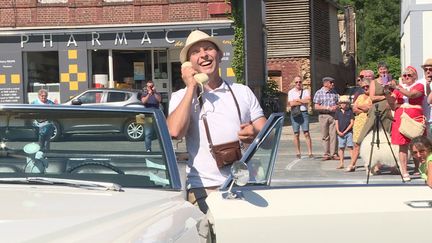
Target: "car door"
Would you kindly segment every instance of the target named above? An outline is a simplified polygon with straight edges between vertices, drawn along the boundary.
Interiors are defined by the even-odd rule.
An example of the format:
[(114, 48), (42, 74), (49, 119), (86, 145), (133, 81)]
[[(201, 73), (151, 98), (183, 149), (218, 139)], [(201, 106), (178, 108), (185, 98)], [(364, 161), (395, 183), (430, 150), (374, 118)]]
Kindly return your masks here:
[(91, 90), (93, 91), (88, 91), (82, 94), (82, 95), (76, 98), (83, 104), (80, 104), (84, 106), (91, 105), (99, 105), (103, 103), (104, 102), (103, 97), (104, 99), (104, 91), (100, 90)]
[(231, 176), (222, 187), (220, 192), (212, 192), (206, 200), (209, 206), (209, 217), (217, 242), (368, 242), (409, 242), (413, 235), (424, 235), (428, 231), (432, 214), (432, 190), (425, 185), (343, 185), (287, 186), (271, 187), (271, 179), (283, 123), (283, 118), (278, 115), (272, 115), (265, 127), (248, 149), (242, 159), (248, 166), (250, 177), (249, 183), (243, 187), (235, 186), (229, 191), (232, 180)]

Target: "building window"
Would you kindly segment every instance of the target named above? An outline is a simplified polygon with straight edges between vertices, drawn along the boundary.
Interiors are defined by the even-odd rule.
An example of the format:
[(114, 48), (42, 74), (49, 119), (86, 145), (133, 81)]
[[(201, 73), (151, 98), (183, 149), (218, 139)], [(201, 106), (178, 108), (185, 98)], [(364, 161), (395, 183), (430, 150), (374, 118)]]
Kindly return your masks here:
[(66, 3), (69, 1), (67, 0), (38, 0), (38, 3), (45, 4), (53, 4)]
[(154, 75), (155, 75), (154, 79), (166, 79), (168, 78), (168, 74), (167, 55), (167, 51), (165, 50), (155, 50), (154, 53)]
[(48, 90), (49, 94), (48, 98), (54, 101), (59, 101), (59, 84), (60, 86), (59, 77), (59, 56), (57, 51), (46, 51), (42, 52), (26, 52), (24, 61), (26, 61), (27, 67), (27, 77), (28, 101), (30, 102), (37, 98), (37, 93), (40, 89), (44, 89)]
[(103, 2), (110, 3), (116, 3), (129, 2), (133, 2), (133, 0), (103, 0)]
[(113, 63), (114, 79), (117, 84), (116, 87), (121, 88), (135, 88), (140, 89), (145, 86), (145, 81), (148, 80), (153, 79), (151, 69), (151, 50), (113, 50)]
[(92, 82), (91, 86), (97, 88), (105, 87), (105, 88), (109, 87), (108, 78), (109, 69), (108, 64), (108, 50), (94, 50), (92, 51), (91, 52), (91, 62), (92, 68), (91, 72), (93, 76), (92, 77)]

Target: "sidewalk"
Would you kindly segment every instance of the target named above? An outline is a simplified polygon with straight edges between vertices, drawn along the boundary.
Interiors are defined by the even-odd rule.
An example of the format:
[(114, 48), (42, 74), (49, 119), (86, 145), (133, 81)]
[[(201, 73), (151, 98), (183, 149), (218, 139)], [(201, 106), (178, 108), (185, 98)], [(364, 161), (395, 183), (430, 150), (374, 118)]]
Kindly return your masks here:
[[(318, 116), (313, 114), (310, 118), (309, 131), (312, 141), (312, 147), (313, 153), (316, 157), (320, 157), (323, 153), (323, 149), (321, 137), (320, 127), (318, 121)], [(294, 136), (294, 132), (293, 132), (289, 115), (285, 116), (285, 124), (283, 128), (280, 143), (284, 144), (288, 143), (289, 144), (293, 142)], [(307, 149), (302, 131), (300, 131), (300, 145), (303, 155), (307, 154)], [(296, 154), (294, 145), (292, 144), (292, 146), (288, 146), (287, 149), (289, 151), (283, 151), (283, 148), (279, 148), (279, 151), (288, 154), (295, 156)]]

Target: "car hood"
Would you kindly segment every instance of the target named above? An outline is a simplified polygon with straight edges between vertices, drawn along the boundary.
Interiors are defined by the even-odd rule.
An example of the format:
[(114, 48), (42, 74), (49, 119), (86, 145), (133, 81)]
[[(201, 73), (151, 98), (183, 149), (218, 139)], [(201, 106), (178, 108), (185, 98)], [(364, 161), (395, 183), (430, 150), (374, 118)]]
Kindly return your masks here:
[(178, 191), (142, 189), (131, 189), (125, 188), (122, 192), (94, 190), (62, 186), (32, 185), (0, 185), (1, 202), (0, 213), (0, 234), (4, 242), (126, 242), (192, 242), (196, 239), (188, 238), (188, 232), (196, 230), (196, 223), (202, 218), (202, 214), (197, 208), (185, 201), (183, 193)]

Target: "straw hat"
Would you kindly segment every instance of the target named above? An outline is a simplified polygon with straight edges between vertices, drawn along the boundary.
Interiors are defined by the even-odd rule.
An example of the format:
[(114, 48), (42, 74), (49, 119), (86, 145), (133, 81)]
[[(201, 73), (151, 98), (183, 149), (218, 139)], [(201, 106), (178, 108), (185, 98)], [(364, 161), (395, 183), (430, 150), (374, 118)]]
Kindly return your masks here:
[(186, 43), (180, 53), (180, 59), (181, 63), (188, 61), (188, 51), (191, 46), (198, 42), (203, 41), (207, 41), (211, 42), (217, 46), (219, 50), (223, 52), (223, 45), (221, 41), (215, 37), (210, 36), (207, 34), (199, 30), (195, 30), (190, 33), (186, 41)]
[(423, 68), (426, 66), (432, 66), (432, 58), (427, 58), (429, 59), (426, 59), (425, 63), (422, 65), (420, 66)]
[(338, 103), (351, 103), (351, 102), (348, 95), (344, 95), (340, 96)]

